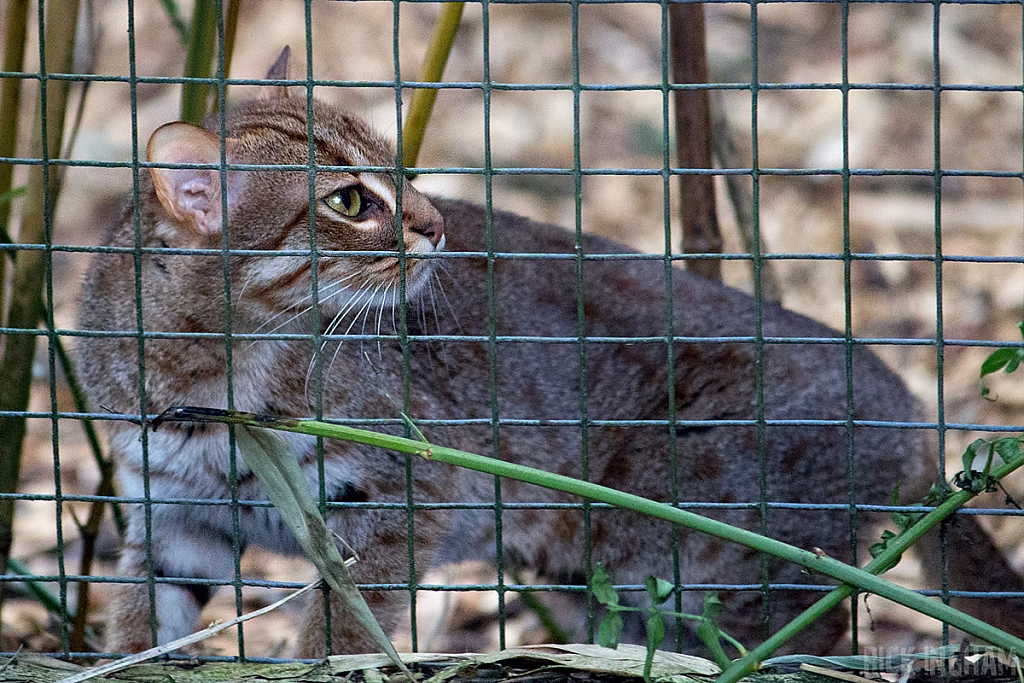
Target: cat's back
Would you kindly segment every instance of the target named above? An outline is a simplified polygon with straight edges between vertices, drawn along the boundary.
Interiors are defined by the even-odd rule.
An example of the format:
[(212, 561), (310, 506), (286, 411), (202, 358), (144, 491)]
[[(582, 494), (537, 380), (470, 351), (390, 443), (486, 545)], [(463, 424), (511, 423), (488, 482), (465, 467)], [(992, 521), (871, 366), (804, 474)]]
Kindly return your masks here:
[[(793, 475), (793, 452), (807, 452), (796, 465), (813, 480), (844, 481), (836, 474), (848, 450), (843, 422), (877, 420), (899, 424), (920, 421), (920, 405), (898, 376), (864, 345), (847, 341), (843, 334), (809, 318), (666, 263), (664, 258), (642, 255), (610, 240), (588, 235), (582, 239), (582, 267), (576, 256), (576, 237), (571, 231), (495, 210), (488, 221), (485, 208), (459, 201), (434, 199), (445, 221), (450, 252), (487, 252), (487, 222), (493, 232), (494, 332), (525, 340), (497, 344), (503, 414), (532, 419), (580, 417), (580, 382), (586, 380), (587, 417), (592, 420), (668, 420), (669, 378), (673, 376), (676, 420), (746, 420), (815, 421), (821, 425), (768, 426), (765, 431), (770, 457), (779, 457), (779, 478)], [(887, 476), (864, 478), (865, 495), (883, 503), (896, 479), (921, 479), (930, 441), (923, 431), (894, 427), (858, 427), (852, 447), (865, 466), (869, 462)], [(489, 335), (488, 269), (486, 256), (446, 261), (459, 320), (458, 334)], [(752, 455), (759, 449), (753, 427), (740, 439), (739, 430), (701, 429), (681, 430), (681, 438), (720, 451), (726, 443)], [(538, 394), (557, 397), (555, 413), (537, 414)], [(670, 319), (674, 352), (671, 365), (667, 348)], [(583, 357), (578, 342), (581, 336), (588, 339)], [(818, 464), (828, 472), (811, 472)]]

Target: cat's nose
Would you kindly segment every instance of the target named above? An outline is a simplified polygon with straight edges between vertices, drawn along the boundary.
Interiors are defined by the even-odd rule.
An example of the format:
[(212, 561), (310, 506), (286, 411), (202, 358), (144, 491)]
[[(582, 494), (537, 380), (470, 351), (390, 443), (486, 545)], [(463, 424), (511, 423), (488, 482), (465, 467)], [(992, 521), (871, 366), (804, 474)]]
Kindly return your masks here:
[(403, 210), (403, 224), (416, 233), (425, 236), (436, 249), (443, 237), (443, 220), (440, 214), (432, 204), (427, 203), (426, 206), (417, 207), (413, 210)]

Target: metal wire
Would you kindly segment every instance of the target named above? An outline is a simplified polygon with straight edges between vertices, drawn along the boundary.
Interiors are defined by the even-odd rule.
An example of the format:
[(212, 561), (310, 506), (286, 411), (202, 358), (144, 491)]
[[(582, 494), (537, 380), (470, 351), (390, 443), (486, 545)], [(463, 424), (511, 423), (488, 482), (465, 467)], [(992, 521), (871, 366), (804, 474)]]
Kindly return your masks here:
[[(152, 419), (146, 388), (145, 346), (156, 339), (219, 339), (225, 343), (228, 408), (234, 406), (232, 344), (236, 340), (281, 340), (310, 343), (314, 349), (315, 417), (324, 420), (322, 344), (342, 340), (398, 342), (402, 353), (402, 407), (410, 412), (410, 348), (428, 342), (475, 342), (487, 345), (490, 381), (487, 417), (421, 420), (424, 426), (490, 426), (493, 456), (499, 457), (503, 427), (522, 426), (579, 429), (581, 477), (590, 477), (588, 438), (591, 427), (665, 428), (674, 473), (677, 469), (676, 439), (682, 430), (714, 426), (752, 426), (757, 434), (758, 500), (725, 504), (682, 501), (675, 476), (668, 502), (686, 510), (756, 510), (763, 534), (773, 513), (784, 510), (830, 511), (849, 526), (850, 559), (856, 561), (859, 522), (865, 513), (927, 511), (927, 507), (867, 505), (857, 501), (854, 430), (859, 427), (935, 431), (939, 437), (939, 477), (945, 482), (944, 448), (949, 431), (1001, 433), (1024, 432), (1024, 426), (947, 422), (944, 377), (947, 348), (1024, 347), (1024, 343), (945, 338), (943, 314), (943, 268), (946, 263), (1024, 263), (1024, 256), (968, 256), (945, 253), (943, 245), (942, 184), (948, 178), (1024, 179), (1024, 160), (1021, 171), (943, 168), (941, 150), (941, 100), (945, 93), (1023, 93), (1024, 86), (943, 82), (940, 67), (940, 17), (947, 5), (1020, 5), (1020, 0), (923, 0), (932, 12), (932, 83), (875, 83), (849, 80), (849, 19), (851, 6), (906, 0), (842, 0), (841, 5), (841, 77), (839, 82), (759, 82), (759, 10), (774, 3), (834, 1), (830, 0), (707, 0), (706, 5), (737, 4), (750, 8), (751, 81), (677, 85), (670, 81), (667, 19), (670, 3), (699, 0), (470, 0), (482, 11), (482, 80), (429, 83), (402, 79), (399, 55), (401, 5), (435, 0), (393, 0), (394, 80), (333, 80), (314, 77), (312, 1), (304, 2), (306, 75), (301, 80), (227, 79), (225, 72), (223, 0), (215, 0), (219, 44), (215, 77), (138, 76), (134, 0), (128, 0), (128, 75), (48, 73), (45, 57), (43, 0), (38, 0), (40, 68), (36, 73), (0, 72), (0, 77), (39, 82), (42, 107), (42, 158), (0, 157), (1, 164), (42, 167), (43, 176), (69, 168), (123, 168), (132, 171), (134, 247), (78, 246), (54, 242), (51, 211), (46, 213), (46, 241), (40, 245), (0, 244), (0, 252), (45, 251), (47, 315), (44, 329), (0, 328), (0, 335), (34, 335), (48, 338), (49, 410), (3, 411), (0, 415), (51, 421), (54, 492), (0, 494), (0, 500), (52, 502), (56, 508), (57, 573), (34, 577), (58, 585), (61, 608), (68, 614), (68, 588), (77, 582), (145, 584), (150, 600), (150, 636), (157, 637), (156, 589), (158, 585), (232, 586), (236, 613), (243, 613), (243, 589), (291, 589), (302, 584), (243, 577), (240, 513), (270, 504), (239, 498), (233, 430), (230, 439), (230, 499), (152, 497), (150, 489), (148, 428), (141, 429), (143, 496), (137, 497), (66, 494), (61, 485), (60, 421)], [(228, 171), (274, 169), (307, 172), (312, 206), (316, 172), (386, 172), (396, 178), (398, 212), (401, 216), (403, 178), (406, 173), (480, 176), (485, 190), (486, 252), (407, 254), (400, 235), (399, 319), (396, 334), (325, 334), (321, 333), (317, 259), (338, 256), (395, 256), (395, 252), (345, 252), (320, 250), (311, 211), (309, 250), (266, 251), (230, 249), (225, 228), (220, 249), (155, 248), (142, 246), (139, 174), (149, 168), (216, 169), (226, 189)], [(323, 441), (317, 441), (321, 509), (392, 510), (406, 514), (408, 581), (364, 584), (363, 589), (402, 591), (410, 596), (412, 648), (418, 648), (417, 595), (421, 591), (495, 593), (500, 646), (504, 647), (508, 596), (522, 592), (586, 591), (583, 584), (522, 584), (504, 566), (503, 514), (521, 509), (578, 511), (588, 542), (592, 512), (609, 506), (590, 502), (551, 504), (504, 501), (500, 479), (494, 479), (494, 502), (417, 502), (413, 493), (413, 462), (406, 460), (407, 497), (404, 503), (332, 502), (326, 500)], [(220, 256), (223, 264), (224, 331), (214, 333), (175, 333), (150, 330), (138, 305), (133, 329), (89, 331), (58, 327), (54, 317), (54, 254), (130, 254), (133, 258), (135, 296), (142, 301), (142, 257), (152, 254)], [(50, 82), (125, 83), (130, 91), (132, 148), (130, 161), (50, 158), (46, 153), (45, 85)], [(300, 85), (305, 91), (309, 145), (307, 165), (229, 164), (225, 129), (226, 89), (231, 85)], [(579, 13), (583, 5), (649, 4), (661, 7), (660, 84), (594, 84), (581, 82)], [(394, 166), (332, 166), (316, 164), (312, 114), (315, 88), (391, 89), (395, 95), (397, 154)], [(926, 92), (933, 97), (933, 167), (901, 169), (851, 167), (850, 154), (850, 93), (860, 91)], [(176, 86), (187, 82), (215, 85), (220, 133), (220, 164), (153, 164), (140, 158), (137, 87), (141, 85)], [(571, 82), (506, 83), (491, 80), (490, 6), (525, 3), (566, 4), (571, 11)], [(679, 253), (672, 244), (671, 179), (680, 175), (750, 176), (753, 194), (754, 251), (722, 254)], [(478, 91), (483, 99), (484, 145), (482, 166), (403, 168), (401, 122), (404, 93), (411, 88)], [(486, 335), (409, 335), (405, 302), (405, 264), (409, 258), (471, 258), (486, 261), (488, 306)], [(311, 259), (313, 334), (235, 333), (232, 324), (230, 257), (239, 255), (269, 258), (303, 256)], [(669, 98), (675, 90), (699, 90), (750, 93), (751, 167), (695, 169), (672, 166), (670, 155)], [(759, 119), (764, 92), (838, 92), (842, 99), (842, 164), (837, 167), (793, 168), (760, 166)], [(933, 253), (856, 253), (851, 238), (851, 178), (928, 178), (933, 186), (934, 218)], [(765, 177), (838, 177), (842, 186), (842, 249), (840, 253), (761, 253), (761, 188)], [(853, 328), (853, 264), (859, 262), (929, 263), (935, 269), (935, 338), (854, 336)], [(933, 421), (860, 420), (854, 417), (854, 349), (858, 346), (920, 346), (935, 350), (937, 420)], [(679, 420), (675, 407), (675, 348), (682, 344), (748, 343), (754, 348), (756, 404), (752, 420)], [(571, 93), (573, 106), (573, 167), (495, 166), (491, 149), (491, 102), (494, 92), (564, 92)], [(565, 254), (498, 252), (493, 236), (494, 178), (515, 176), (572, 177), (574, 250)], [(651, 176), (662, 180), (664, 252), (589, 254), (584, 248), (583, 190), (585, 178)], [(777, 337), (763, 334), (762, 271), (769, 261), (817, 261), (842, 263), (844, 328), (834, 337)], [(608, 420), (588, 416), (587, 351), (589, 344), (665, 344), (669, 414), (662, 420)], [(652, 336), (600, 337), (586, 335), (584, 273), (591, 262), (660, 260), (664, 265), (666, 333)], [(590, 92), (660, 93), (662, 166), (647, 168), (589, 168), (582, 160), (581, 94)], [(672, 275), (679, 261), (705, 259), (750, 262), (755, 300), (752, 336), (689, 337), (675, 334), (679, 321), (674, 313)], [(576, 287), (576, 335), (499, 335), (495, 307), (495, 266), (503, 260), (572, 260)], [(58, 408), (57, 338), (132, 338), (138, 350), (137, 414), (86, 413)], [(845, 368), (844, 411), (841, 419), (767, 419), (763, 362), (765, 347), (782, 344), (838, 345), (843, 347)], [(779, 426), (839, 427), (845, 429), (846, 500), (826, 503), (798, 503), (769, 500), (766, 429)], [(497, 385), (499, 356), (505, 344), (570, 344), (578, 348), (578, 419), (512, 419), (502, 417)], [(147, 552), (145, 577), (81, 576), (66, 572), (62, 515), (66, 503), (142, 504)], [(445, 510), (476, 510), (494, 513), (496, 581), (456, 585), (419, 583), (414, 550), (416, 513)], [(154, 505), (230, 507), (233, 532), (233, 575), (223, 580), (156, 576), (152, 550)], [(679, 535), (673, 530), (673, 579), (680, 591), (731, 590), (761, 593), (765, 634), (773, 595), (780, 591), (825, 591), (829, 587), (771, 583), (767, 558), (762, 558), (759, 583), (725, 584), (685, 583), (679, 564)], [(1008, 592), (969, 593), (950, 589), (944, 575), (942, 588), (922, 593), (948, 599), (961, 596), (1001, 599), (1022, 596)], [(336, 424), (409, 427), (402, 419), (330, 420)], [(970, 509), (961, 514), (1024, 518), (1024, 511), (1009, 509)], [(60, 652), (71, 657), (68, 619), (59, 622)], [(275, 661), (247, 656), (242, 626), (238, 627), (238, 658), (250, 661)], [(580, 561), (588, 580), (594, 566), (589, 541)], [(595, 611), (592, 600), (587, 607), (587, 632), (594, 639)], [(24, 582), (23, 575), (0, 575), (0, 585)], [(856, 594), (851, 598), (854, 646), (857, 632)], [(325, 609), (326, 643), (330, 650), (330, 609)], [(227, 191), (221, 192), (221, 212), (227, 221)], [(643, 591), (645, 586), (625, 584), (620, 591)]]

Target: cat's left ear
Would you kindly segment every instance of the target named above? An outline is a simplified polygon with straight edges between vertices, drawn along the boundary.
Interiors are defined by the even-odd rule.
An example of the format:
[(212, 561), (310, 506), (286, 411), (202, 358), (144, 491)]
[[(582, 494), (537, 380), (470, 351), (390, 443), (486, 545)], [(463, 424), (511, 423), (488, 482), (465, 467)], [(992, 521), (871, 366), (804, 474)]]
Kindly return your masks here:
[[(150, 168), (156, 192), (162, 205), (175, 222), (197, 236), (203, 237), (222, 233), (221, 179), (219, 169), (182, 169)], [(221, 159), (220, 142), (218, 136), (200, 127), (185, 123), (177, 122), (163, 125), (152, 134), (147, 147), (147, 158), (149, 162), (165, 164), (219, 164)], [(239, 188), (231, 188), (239, 183), (238, 172), (228, 172), (228, 204), (232, 204)], [(227, 160), (231, 161), (237, 142), (230, 138), (225, 140)]]
[[(290, 46), (285, 46), (280, 54), (265, 76), (265, 80), (288, 80), (290, 76)], [(287, 86), (283, 85), (266, 85), (262, 87), (262, 97), (266, 99), (287, 98), (289, 95)]]

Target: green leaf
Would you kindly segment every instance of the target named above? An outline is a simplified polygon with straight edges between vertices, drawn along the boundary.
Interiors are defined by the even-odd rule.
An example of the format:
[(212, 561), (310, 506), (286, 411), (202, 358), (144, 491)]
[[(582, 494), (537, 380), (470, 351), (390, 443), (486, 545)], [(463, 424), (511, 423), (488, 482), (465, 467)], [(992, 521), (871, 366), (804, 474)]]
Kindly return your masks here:
[(962, 457), (962, 465), (964, 472), (970, 473), (973, 469), (973, 463), (979, 454), (979, 450), (984, 447), (992, 448), (990, 442), (984, 439), (979, 438), (970, 444), (965, 451)]
[(916, 519), (915, 516), (905, 513), (899, 513), (893, 512), (890, 517), (900, 531), (908, 529)]
[(264, 486), (271, 502), (328, 585), (335, 591), (353, 617), (364, 627), (381, 649), (401, 671), (412, 677), (361, 595), (325, 523), (291, 446), (277, 432), (244, 426), (236, 430), (236, 442), (245, 462)]
[(711, 591), (705, 595), (702, 605), (702, 618), (711, 620), (715, 622), (724, 609), (724, 604), (717, 592)]
[(590, 589), (595, 598), (602, 604), (609, 607), (617, 607), (619, 604), (619, 598), (612, 585), (611, 578), (602, 563), (597, 563), (593, 572), (590, 583)]
[(674, 585), (668, 581), (652, 576), (648, 576), (646, 583), (646, 589), (650, 597), (652, 605), (659, 605), (665, 602), (671, 595), (674, 590)]
[(647, 640), (646, 644), (647, 650), (643, 676), (645, 681), (649, 683), (654, 654), (658, 647), (664, 639), (666, 627), (663, 614), (654, 608), (649, 617), (646, 626), (646, 630)]
[(716, 592), (711, 592), (706, 595), (703, 602), (703, 611), (701, 620), (697, 630), (697, 636), (706, 646), (714, 659), (723, 670), (728, 667), (731, 661), (726, 654), (721, 644), (722, 633), (717, 625), (717, 619), (723, 610), (724, 605)]
[(980, 370), (980, 377), (984, 377), (989, 374), (996, 372), (1003, 368), (1013, 359), (1016, 357), (1016, 349), (1010, 348), (1001, 348), (992, 353), (982, 364)]
[(619, 611), (614, 609), (610, 608), (599, 626), (598, 641), (601, 646), (615, 649), (618, 644), (618, 640), (623, 628), (623, 620)]
[(873, 558), (874, 558), (881, 554), (886, 548), (889, 540), (896, 537), (896, 535), (893, 531), (886, 529), (881, 533), (881, 541), (873, 544), (869, 547), (869, 552)]
[(1008, 437), (997, 440), (994, 445), (995, 449), (1005, 464), (1015, 462), (1022, 457), (1021, 444), (1021, 437)]

